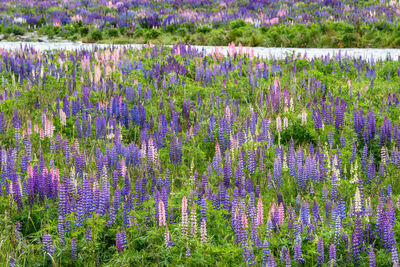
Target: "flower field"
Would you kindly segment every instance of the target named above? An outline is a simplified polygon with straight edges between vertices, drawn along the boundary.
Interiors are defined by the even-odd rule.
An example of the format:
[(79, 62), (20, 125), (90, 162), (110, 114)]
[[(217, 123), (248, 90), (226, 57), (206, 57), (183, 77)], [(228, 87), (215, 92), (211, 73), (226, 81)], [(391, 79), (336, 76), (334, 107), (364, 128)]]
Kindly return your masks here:
[(0, 124), (0, 168), (1, 172), (0, 203), (1, 215), (0, 222), (0, 262), (10, 266), (249, 266), (398, 266), (400, 190), (400, 157), (399, 104), (400, 62), (351, 59), (342, 56), (307, 59), (291, 55), (282, 60), (264, 60), (254, 57), (251, 49), (231, 46), (228, 56), (222, 56), (218, 51), (208, 54), (189, 46), (179, 45), (171, 48), (151, 46), (136, 50), (126, 48), (39, 52), (32, 48), (15, 51), (0, 50), (1, 101)]
[(309, 0), (305, 1), (283, 0), (165, 0), (137, 0), (133, 1), (121, 0), (75, 0), (71, 1), (37, 0), (0, 0), (0, 39), (13, 40), (20, 36), (24, 36), (24, 40), (43, 36), (51, 38), (56, 37), (75, 41), (115, 43), (137, 43), (176, 44), (181, 43), (203, 45), (227, 45), (232, 42), (241, 43), (246, 46), (283, 47), (400, 47), (400, 0)]

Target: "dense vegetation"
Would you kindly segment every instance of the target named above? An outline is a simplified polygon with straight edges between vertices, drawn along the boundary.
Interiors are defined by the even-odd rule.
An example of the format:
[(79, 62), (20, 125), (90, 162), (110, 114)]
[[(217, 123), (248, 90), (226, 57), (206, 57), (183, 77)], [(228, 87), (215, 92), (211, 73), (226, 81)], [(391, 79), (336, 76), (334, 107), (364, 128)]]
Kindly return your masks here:
[(0, 139), (1, 151), (0, 222), (0, 262), (18, 266), (83, 266), (98, 265), (121, 266), (164, 265), (279, 266), (323, 265), (346, 266), (398, 266), (400, 171), (399, 99), (400, 62), (378, 62), (340, 57), (307, 60), (293, 55), (281, 61), (262, 60), (231, 46), (228, 58), (216, 52), (207, 55), (190, 47), (179, 45), (171, 49), (155, 46), (139, 50), (124, 49), (67, 52), (63, 51), (41, 52), (29, 49), (13, 52), (1, 50), (0, 65), (1, 86)]
[(67, 1), (41, 0), (0, 0), (0, 32), (5, 39), (12, 40), (28, 32), (37, 32), (29, 38), (36, 38), (40, 36), (56, 37), (77, 41), (115, 43), (136, 43), (177, 44), (181, 43), (203, 45), (227, 45), (232, 42), (239, 43), (246, 46), (291, 47), (400, 47), (400, 27), (399, 23), (400, 3), (394, 0), (376, 0), (370, 1), (356, 0), (319, 0), (303, 1), (283, 0), (172, 0), (164, 1), (148, 0), (132, 1), (128, 0), (116, 1), (101, 0), (89, 1), (85, 0)]

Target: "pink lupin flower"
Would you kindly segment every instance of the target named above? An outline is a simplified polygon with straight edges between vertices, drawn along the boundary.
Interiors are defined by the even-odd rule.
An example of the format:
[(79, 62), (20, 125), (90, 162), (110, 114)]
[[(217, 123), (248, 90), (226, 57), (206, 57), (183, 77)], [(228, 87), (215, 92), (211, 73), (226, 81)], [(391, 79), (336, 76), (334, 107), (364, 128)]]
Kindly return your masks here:
[(145, 158), (147, 154), (146, 144), (147, 143), (143, 140), (140, 152), (141, 152), (142, 158)]
[(84, 21), (83, 20), (83, 19), (81, 15), (78, 14), (74, 16), (70, 19), (74, 22)]
[(243, 229), (246, 229), (248, 227), (247, 218), (245, 213), (242, 213), (242, 219), (241, 217), (242, 225)]
[(182, 199), (182, 208), (181, 206), (182, 212), (182, 236), (185, 237), (187, 236), (188, 226), (187, 203), (187, 199), (185, 195)]
[(101, 70), (99, 66), (97, 64), (94, 69), (94, 81), (97, 85), (98, 84), (101, 78)]
[(61, 22), (57, 21), (53, 21), (53, 26), (56, 27), (60, 27), (61, 26)]
[(285, 116), (283, 119), (283, 129), (287, 129), (288, 127), (288, 118)]
[[(165, 229), (165, 231), (164, 238), (166, 247), (169, 248), (170, 241), (171, 237), (170, 239), (170, 234), (167, 226)], [(162, 202), (161, 200), (160, 202)]]
[(121, 172), (121, 174), (120, 172), (121, 177), (125, 177), (125, 176), (127, 172), (127, 168), (124, 160), (121, 160), (120, 163), (121, 169), (120, 167)]
[(203, 243), (203, 244), (207, 242), (207, 232), (206, 225), (206, 221), (204, 218), (201, 220), (200, 231), (201, 239), (201, 243)]
[(274, 87), (276, 88), (280, 88), (280, 82), (278, 78), (276, 77), (274, 80)]
[(284, 223), (284, 209), (282, 201), (279, 206), (278, 213), (279, 211), (279, 217), (278, 224), (281, 225)]
[(276, 128), (278, 132), (281, 132), (282, 128), (282, 121), (280, 116), (279, 115), (276, 119)]
[(164, 204), (162, 200), (160, 200), (158, 204), (159, 218), (159, 226), (166, 226), (166, 222), (165, 217), (166, 219), (165, 212), (165, 208)]
[(66, 124), (66, 116), (65, 112), (61, 109), (60, 110), (60, 117), (61, 123), (64, 127)]
[(260, 196), (258, 200), (257, 207), (257, 225), (263, 225), (263, 204), (261, 196)]
[(230, 53), (233, 57), (234, 56), (236, 51), (234, 42), (232, 41), (233, 42), (229, 43), (229, 47), (228, 45), (230, 52)]
[(44, 133), (45, 137), (49, 137), (50, 134), (49, 131), (50, 133), (49, 128), (50, 128), (49, 125), (47, 118), (44, 124), (43, 123)]
[(43, 177), (47, 176), (48, 172), (47, 167), (44, 167), (42, 171), (42, 177)]
[(230, 136), (231, 142), (231, 147), (232, 149), (236, 149), (238, 145), (237, 140), (235, 136), (236, 135), (232, 135)]
[(148, 151), (152, 153), (148, 153), (149, 157), (152, 157), (148, 159), (153, 163), (155, 163), (155, 156), (156, 150), (153, 144), (153, 140), (152, 136), (149, 140), (148, 147)]
[(191, 212), (191, 218), (190, 216), (191, 224), (191, 236), (194, 237), (196, 236), (197, 232), (197, 222), (196, 209), (194, 205), (193, 206)]
[(43, 128), (40, 128), (40, 140), (44, 140), (44, 132)]
[(32, 123), (30, 119), (28, 119), (27, 122), (27, 134), (30, 135), (32, 134)]
[(33, 176), (33, 169), (31, 164), (29, 164), (27, 169), (28, 177), (32, 178)]
[(304, 125), (302, 126), (306, 125), (307, 121), (307, 114), (304, 108), (301, 115), (302, 120), (301, 125)]
[(275, 209), (276, 207), (275, 203), (272, 203), (271, 208), (270, 208), (268, 213), (268, 217), (272, 217), (274, 214)]

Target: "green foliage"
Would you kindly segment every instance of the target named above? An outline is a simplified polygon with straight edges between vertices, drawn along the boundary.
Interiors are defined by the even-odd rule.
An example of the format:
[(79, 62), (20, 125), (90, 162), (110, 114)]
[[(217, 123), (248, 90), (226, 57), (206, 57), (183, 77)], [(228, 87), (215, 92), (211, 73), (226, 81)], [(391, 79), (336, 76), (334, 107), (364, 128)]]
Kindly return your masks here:
[(82, 36), (86, 36), (89, 32), (89, 28), (87, 27), (81, 27), (80, 29), (80, 33)]
[(17, 25), (11, 25), (13, 26), (6, 27), (4, 30), (5, 33), (10, 34), (19, 35), (23, 35), (26, 31), (26, 29)]
[(110, 37), (114, 38), (119, 36), (119, 32), (118, 29), (114, 28), (112, 29), (110, 29), (108, 33)]
[(90, 39), (96, 41), (102, 40), (103, 38), (102, 32), (98, 30), (94, 30), (96, 31), (92, 31), (90, 35)]
[(186, 28), (180, 28), (176, 31), (178, 35), (182, 37), (186, 36), (187, 32)]
[(240, 28), (245, 26), (247, 24), (244, 21), (239, 19), (240, 20), (231, 21), (230, 23), (230, 27), (232, 30)]
[(203, 25), (199, 27), (196, 29), (197, 32), (205, 34), (211, 32), (212, 29), (209, 27), (205, 25)]
[[(311, 144), (316, 145), (317, 141), (311, 132), (310, 127), (302, 126), (301, 126), (299, 121), (288, 126), (288, 128), (282, 131), (281, 136), (281, 142), (286, 145), (291, 141), (289, 140), (293, 139), (295, 146)], [(278, 136), (274, 137), (277, 141), (278, 137)]]
[[(200, 57), (185, 58), (178, 53), (171, 55), (168, 48), (158, 49), (148, 48), (144, 51), (125, 50), (115, 71), (103, 77), (107, 84), (106, 88), (98, 87), (92, 82), (88, 72), (83, 72), (81, 60), (72, 62), (69, 58), (81, 52), (65, 52), (61, 75), (44, 66), (47, 78), (43, 85), (40, 75), (38, 84), (24, 79), (18, 81), (18, 70), (4, 71), (4, 88), (14, 93), (18, 89), (22, 93), (17, 99), (2, 100), (1, 107), (6, 119), (6, 132), (0, 135), (1, 148), (7, 148), (14, 144), (15, 134), (10, 123), (15, 107), (19, 110), (24, 126), (28, 117), (40, 125), (44, 108), (61, 138), (79, 142), (79, 153), (85, 153), (85, 169), (101, 191), (103, 177), (97, 180), (97, 147), (104, 153), (118, 142), (107, 137), (77, 137), (76, 119), (83, 115), (79, 112), (66, 118), (66, 125), (62, 125), (55, 103), (57, 97), (70, 96), (71, 104), (79, 98), (85, 100), (85, 108), (93, 122), (100, 113), (101, 106), (113, 97), (123, 99), (130, 109), (139, 103), (146, 108), (146, 126), (120, 124), (122, 133), (121, 150), (131, 151), (130, 143), (140, 149), (148, 149), (146, 142), (141, 142), (144, 135), (150, 135), (157, 144), (155, 165), (153, 174), (147, 170), (148, 158), (144, 157), (141, 165), (130, 165), (125, 172), (136, 202), (136, 182), (144, 177), (148, 178), (144, 206), (130, 209), (131, 227), (124, 226), (121, 206), (116, 217), (116, 225), (106, 226), (110, 214), (100, 216), (97, 211), (86, 217), (82, 226), (76, 226), (76, 211), (66, 217), (72, 230), (65, 232), (65, 245), (61, 246), (57, 227), (59, 211), (58, 203), (45, 196), (43, 202), (36, 201), (32, 206), (27, 204), (27, 192), (23, 194), (24, 209), (17, 211), (12, 194), (1, 196), (0, 209), (3, 215), (0, 219), (0, 262), (8, 263), (11, 257), (15, 258), (17, 266), (175, 266), (244, 266), (242, 245), (234, 242), (234, 232), (230, 224), (230, 212), (221, 207), (213, 208), (225, 176), (208, 169), (216, 155), (216, 144), (237, 144), (237, 148), (225, 149), (221, 154), (223, 162), (229, 152), (232, 162), (232, 172), (237, 170), (239, 154), (243, 151), (245, 157), (244, 178), (259, 186), (264, 207), (264, 224), (259, 226), (258, 233), (261, 240), (267, 239), (278, 265), (282, 264), (279, 258), (281, 246), (287, 246), (292, 256), (294, 240), (301, 239), (305, 266), (316, 266), (316, 238), (323, 237), (326, 253), (333, 240), (334, 231), (330, 207), (337, 207), (334, 199), (322, 200), (321, 192), (324, 185), (330, 193), (333, 160), (340, 150), (343, 168), (337, 190), (345, 200), (348, 212), (358, 184), (352, 181), (351, 146), (358, 137), (358, 152), (362, 150), (365, 141), (357, 136), (353, 128), (352, 113), (354, 109), (374, 110), (378, 127), (387, 113), (393, 123), (399, 119), (400, 112), (398, 106), (389, 106), (386, 101), (390, 93), (399, 95), (397, 71), (400, 62), (364, 62), (364, 68), (375, 67), (374, 88), (365, 89), (371, 78), (365, 76), (365, 71), (358, 73), (354, 61), (315, 60), (313, 64), (308, 60), (289, 55), (287, 60), (252, 60), (247, 56), (236, 56), (226, 60), (226, 66), (232, 66), (231, 71), (218, 73), (220, 66), (225, 66), (225, 59), (206, 58), (208, 66), (215, 66), (217, 74), (209, 80), (198, 74)], [(285, 222), (274, 230), (271, 238), (266, 237), (266, 220), (272, 204), (277, 202), (277, 193), (282, 194), (286, 209), (291, 205), (301, 218), (296, 202), (296, 195), (312, 204), (315, 197), (325, 222), (314, 222), (312, 229), (304, 225), (304, 231), (298, 236), (295, 229), (288, 229), (288, 212), (285, 213)], [(208, 242), (201, 245), (198, 234), (194, 237), (184, 237), (181, 233), (181, 202), (183, 195), (188, 197), (190, 206), (201, 212), (198, 202), (198, 188), (194, 186), (196, 173), (201, 184), (202, 174), (207, 174), (208, 188), (212, 198), (207, 200), (207, 222)], [(296, 150), (301, 147), (307, 160), (316, 159), (310, 152), (310, 144), (324, 154), (327, 174), (323, 181), (309, 179), (305, 191), (297, 188), (296, 177), (289, 176), (287, 168), (287, 150), (290, 140), (294, 141)], [(39, 158), (43, 152), (45, 167), (49, 168), (51, 160), (60, 172), (60, 185), (67, 180), (76, 168), (75, 150), (70, 163), (66, 162), (63, 149), (58, 153), (50, 153), (50, 138), (41, 139), (39, 134), (33, 133), (30, 137), (34, 148), (30, 164), (40, 164)], [(167, 225), (175, 246), (167, 248), (164, 242), (165, 227), (155, 226), (154, 189), (152, 182), (163, 182), (167, 169), (170, 173), (171, 192), (168, 199), (168, 217), (173, 212), (176, 222)], [(346, 122), (343, 130), (336, 130), (334, 126), (324, 121), (324, 129), (316, 130), (311, 111), (322, 106), (322, 98), (327, 106), (343, 100), (347, 103)], [(400, 191), (399, 168), (388, 163), (387, 173), (368, 184), (364, 183), (364, 200), (371, 196), (373, 208), (377, 205), (377, 191), (392, 186), (394, 200), (398, 198)], [(174, 135), (182, 138), (182, 164), (174, 165), (170, 158), (171, 141)], [(374, 244), (378, 266), (391, 266), (390, 254), (383, 247), (382, 240), (378, 239)], [(277, 188), (274, 181), (274, 160), (278, 157), (277, 146), (283, 149), (282, 188)], [(181, 116), (177, 133), (171, 130), (172, 111), (183, 114), (183, 98), (192, 100), (188, 117)], [(52, 257), (42, 255), (42, 236), (44, 232), (51, 233), (56, 249)], [(249, 131), (244, 131), (243, 144), (239, 147), (236, 132), (248, 123), (255, 112), (258, 117), (254, 135)], [(376, 138), (368, 143), (368, 149), (377, 164), (382, 161), (378, 129)], [(260, 31), (251, 32), (246, 24), (234, 29), (243, 31), (240, 38), (249, 38), (249, 42), (263, 42)], [(267, 77), (259, 77), (255, 85), (249, 85), (249, 72), (265, 63), (268, 71)], [(339, 241), (337, 266), (352, 266), (353, 262), (347, 262), (347, 246)], [(175, 71), (160, 73), (157, 79), (148, 76), (158, 74), (154, 69), (159, 66), (163, 68), (174, 63), (185, 68), (186, 75)], [(228, 106), (234, 131), (219, 133), (218, 118), (228, 116)], [(116, 245), (116, 233), (124, 228), (127, 234), (127, 248), (119, 254)], [(141, 98), (134, 101), (126, 100), (126, 86), (138, 88), (138, 83), (142, 84)], [(21, 158), (26, 152), (24, 145), (17, 153), (16, 165), (21, 185), (28, 180), (21, 170)], [(168, 123), (166, 136), (162, 141), (155, 138), (159, 131), (160, 114), (164, 114)], [(250, 148), (260, 152), (254, 174), (250, 173), (248, 159)], [(265, 99), (274, 93), (275, 82), (279, 82), (282, 93), (275, 107)], [(351, 235), (354, 227), (354, 216), (347, 215), (341, 232)], [(277, 133), (275, 123), (277, 115), (288, 118), (288, 127)], [(269, 119), (270, 143), (263, 139), (262, 119)], [(211, 30), (210, 38), (216, 42), (220, 35), (229, 40), (225, 30)], [(77, 259), (73, 259), (70, 250), (72, 237), (78, 240)], [(16, 240), (13, 228), (16, 221), (21, 223), (22, 240)], [(311, 34), (320, 27), (296, 26), (297, 31)], [(282, 27), (271, 27), (270, 31), (279, 34), (296, 34)], [(54, 51), (48, 60), (57, 67), (60, 51)], [(262, 250), (252, 247), (258, 265), (262, 260)], [(214, 130), (208, 133), (211, 113), (217, 118)], [(362, 250), (360, 266), (368, 265), (368, 257), (366, 251)], [(236, 182), (233, 173), (227, 192), (232, 195)], [(330, 150), (327, 144), (329, 131), (333, 133), (334, 145)], [(93, 241), (86, 241), (85, 233), (88, 225), (92, 231)], [(71, 184), (81, 186), (83, 178), (77, 174)], [(342, 148), (338, 146), (341, 133), (346, 137), (346, 146)], [(93, 84), (89, 98), (84, 98), (84, 88)], [(300, 117), (303, 110), (307, 113), (307, 122), (302, 126)], [(106, 174), (111, 184), (115, 167), (110, 165), (110, 172)], [(127, 69), (128, 62), (139, 65), (139, 59), (142, 68)], [(136, 29), (135, 35), (147, 35), (150, 30)], [(76, 89), (68, 85), (76, 71)], [(347, 86), (348, 79), (353, 83), (353, 93), (350, 97)], [(400, 229), (396, 209), (396, 222), (393, 226), (396, 235)], [(71, 200), (74, 206), (81, 196), (74, 192)], [(123, 192), (125, 180), (119, 177), (118, 188)], [(373, 229), (377, 229), (376, 220), (373, 215), (369, 220)], [(366, 172), (359, 169), (357, 173), (365, 182)], [(127, 161), (127, 155), (120, 153), (119, 162)], [(237, 67), (239, 60), (243, 61), (242, 74)], [(387, 144), (389, 154), (395, 148), (394, 144)], [(151, 95), (144, 97), (144, 88), (149, 88)], [(264, 160), (265, 169), (261, 171), (260, 158)], [(362, 156), (358, 153), (355, 157), (359, 165)], [(191, 251), (191, 257), (184, 256), (188, 247)], [(189, 35), (190, 27), (180, 28)], [(103, 61), (97, 61), (103, 74)], [(106, 118), (112, 122), (117, 116), (112, 115)], [(251, 234), (249, 216), (247, 234)], [(304, 40), (288, 41), (302, 44)], [(331, 24), (326, 31), (335, 30)], [(344, 27), (336, 30), (350, 31)], [(250, 203), (247, 195), (243, 201)], [(42, 105), (36, 109), (37, 101)], [(116, 189), (110, 188), (112, 195)], [(123, 194), (124, 204), (127, 196)]]
[(155, 29), (149, 29), (145, 31), (144, 34), (145, 39), (149, 40), (157, 38), (161, 33), (159, 30)]

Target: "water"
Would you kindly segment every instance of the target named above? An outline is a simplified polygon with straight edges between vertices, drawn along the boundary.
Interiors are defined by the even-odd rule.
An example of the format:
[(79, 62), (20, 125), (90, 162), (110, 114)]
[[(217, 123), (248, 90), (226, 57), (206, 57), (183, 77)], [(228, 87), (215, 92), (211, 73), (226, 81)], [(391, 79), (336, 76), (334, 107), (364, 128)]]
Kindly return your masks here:
[[(366, 60), (386, 60), (388, 59), (396, 61), (400, 61), (400, 49), (371, 49), (345, 48), (341, 49), (329, 48), (274, 48), (254, 47), (253, 49), (255, 57), (281, 59), (288, 55), (290, 55), (294, 53), (299, 56), (309, 58), (318, 58), (328, 56), (332, 57), (332, 56), (336, 57), (340, 55), (341, 57), (360, 58)], [(27, 47), (32, 47), (40, 51), (47, 50), (61, 49), (70, 50), (90, 50), (96, 47), (103, 48), (124, 46), (135, 49), (140, 49), (145, 45), (139, 44), (120, 45), (100, 44), (72, 43), (72, 42), (43, 43), (37, 42), (4, 42), (0, 42), (0, 49), (17, 50)], [(214, 52), (216, 47), (210, 46), (192, 46), (209, 53)], [(218, 51), (225, 55), (228, 55), (228, 47), (218, 47)], [(245, 46), (242, 51), (246, 51)]]

